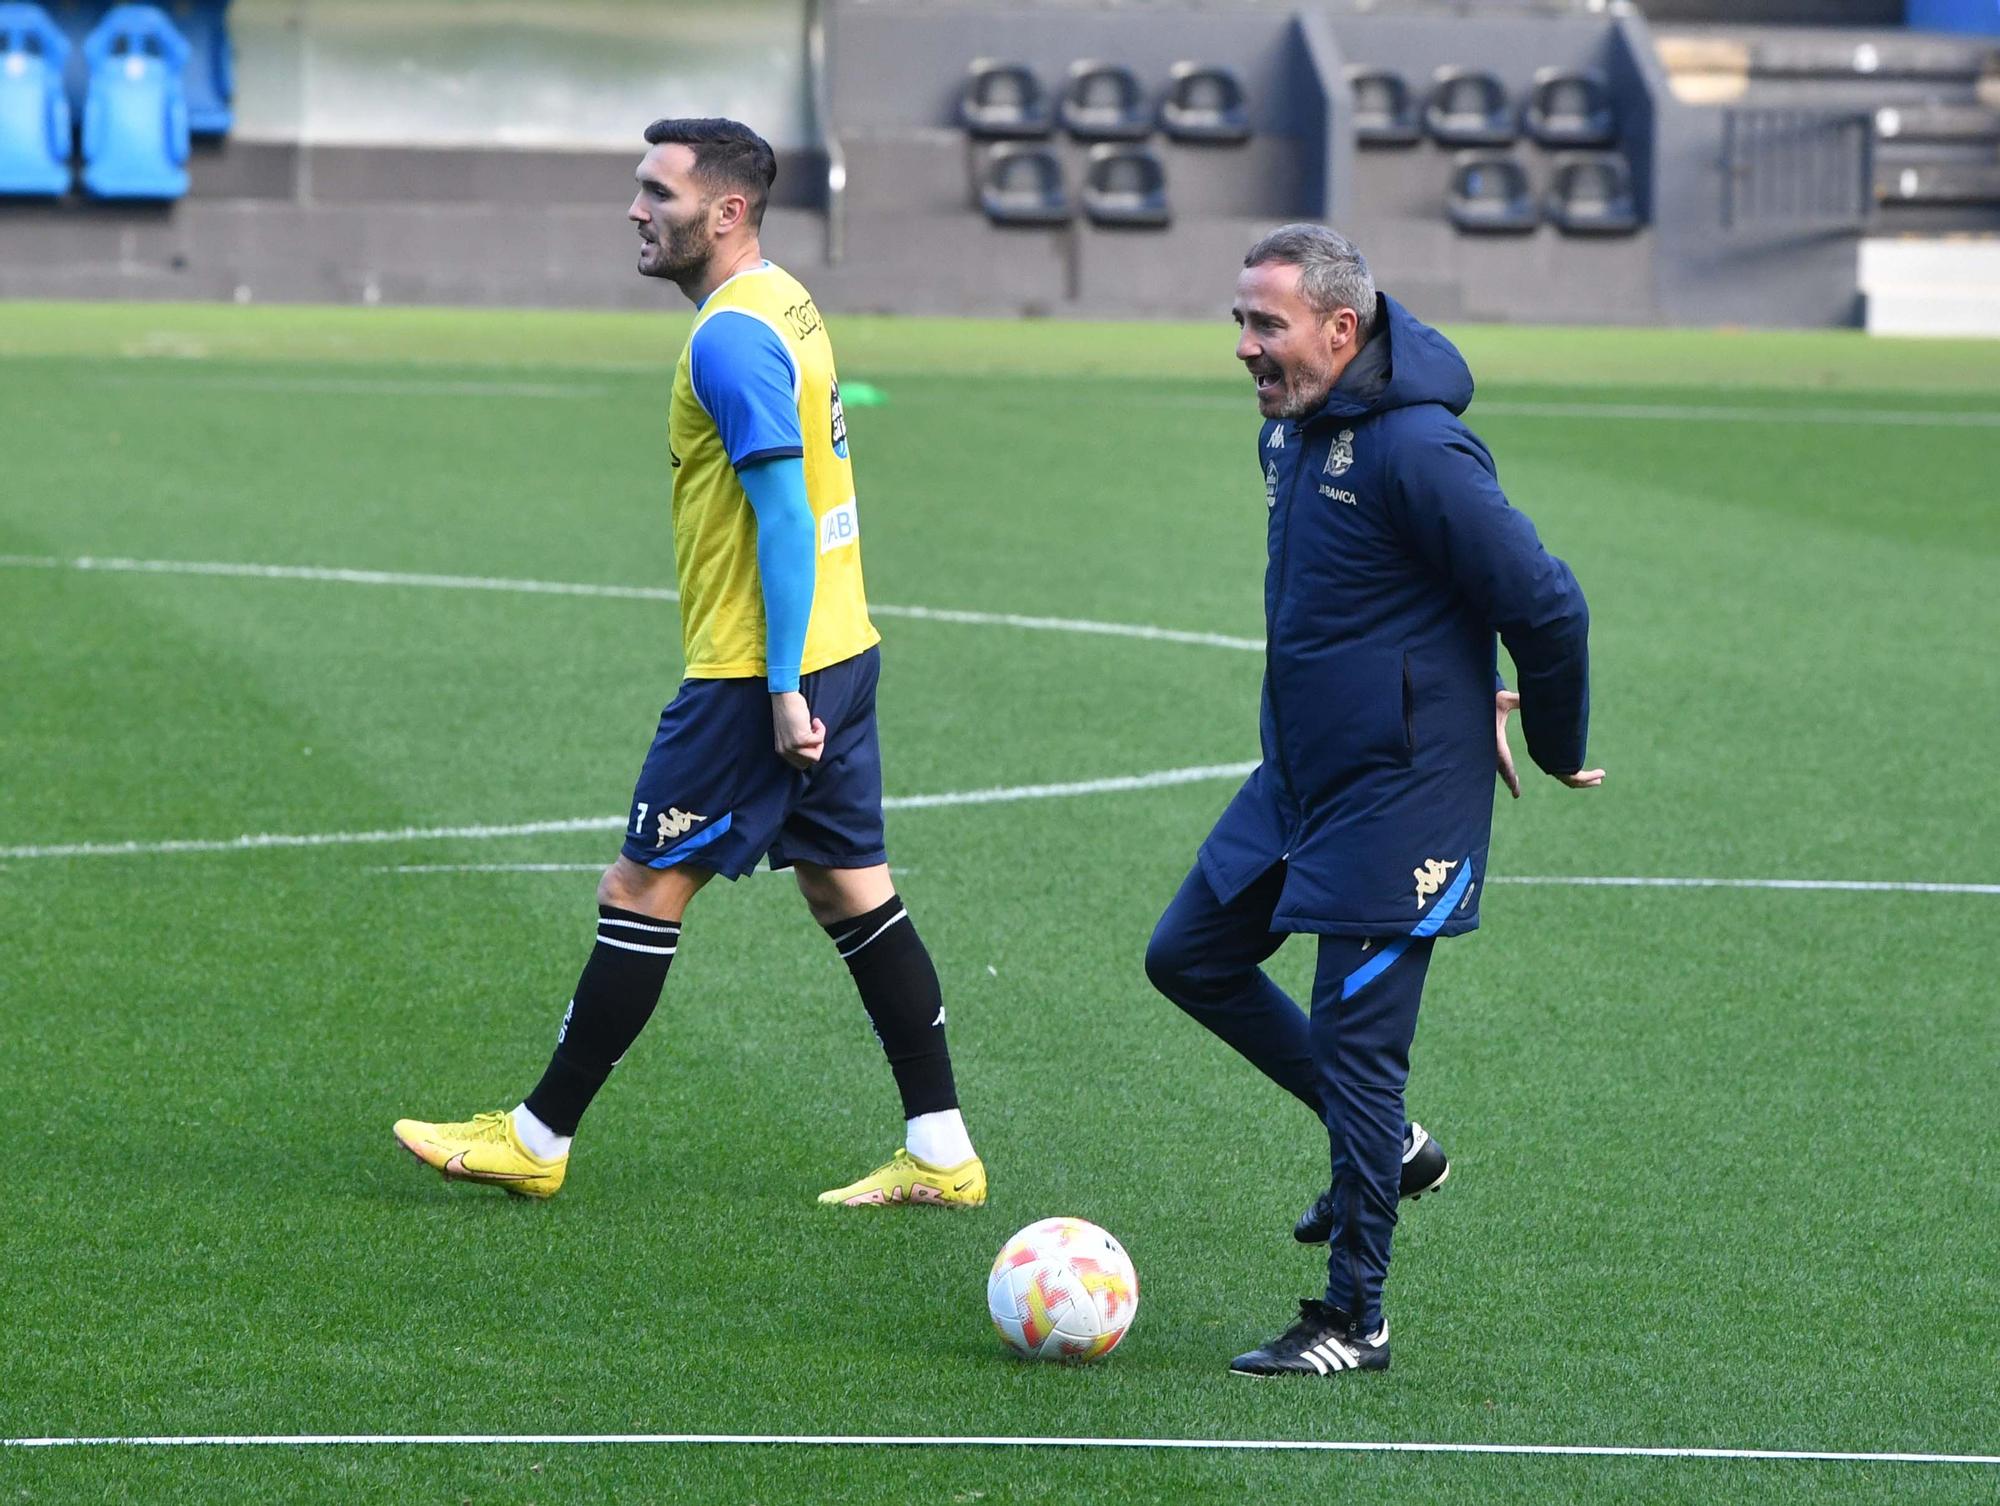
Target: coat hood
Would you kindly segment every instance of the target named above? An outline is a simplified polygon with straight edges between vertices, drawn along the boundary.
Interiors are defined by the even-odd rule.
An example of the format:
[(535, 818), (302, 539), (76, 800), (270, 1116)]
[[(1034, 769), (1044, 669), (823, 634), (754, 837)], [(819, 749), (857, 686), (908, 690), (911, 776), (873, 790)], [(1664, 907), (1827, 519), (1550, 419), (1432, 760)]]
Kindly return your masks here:
[(1427, 404), (1440, 404), (1456, 416), (1462, 414), (1471, 402), (1475, 385), (1468, 366), (1454, 345), (1437, 330), (1420, 321), (1391, 296), (1378, 293), (1377, 328), (1364, 350), (1381, 344), (1387, 368), (1386, 379), (1351, 385), (1343, 379), (1306, 424), (1322, 417), (1352, 419), (1393, 409)]

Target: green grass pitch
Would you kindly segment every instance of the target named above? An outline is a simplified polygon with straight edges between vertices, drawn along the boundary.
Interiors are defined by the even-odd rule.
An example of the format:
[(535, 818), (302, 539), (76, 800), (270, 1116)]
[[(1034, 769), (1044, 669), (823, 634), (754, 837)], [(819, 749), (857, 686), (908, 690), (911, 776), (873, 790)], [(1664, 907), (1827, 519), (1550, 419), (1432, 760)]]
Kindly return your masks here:
[[(785, 879), (763, 874), (698, 899), (662, 1009), (588, 1122), (564, 1194), (545, 1206), (441, 1182), (391, 1146), (390, 1121), (512, 1105), (538, 1072), (590, 936), (590, 873), (395, 873), (401, 865), (603, 862), (613, 832), (118, 857), (21, 857), (22, 847), (616, 818), (679, 662), (675, 608), (655, 601), (67, 568), (74, 557), (296, 565), (643, 586), (671, 585), (664, 402), (686, 317), (20, 305), (0, 307), (0, 1137), (11, 1169), (0, 1224), (0, 1436), (433, 1432), (909, 1433), (1378, 1440), (1990, 1453), (2000, 1444), (1999, 894), (1510, 886), (1519, 875), (1999, 882), (2000, 347), (1810, 334), (1457, 330), (1482, 387), (1470, 419), (1594, 606), (1596, 793), (1539, 777), (1498, 813), (1485, 929), (1439, 950), (1409, 1100), (1453, 1155), (1451, 1185), (1404, 1214), (1391, 1281), (1395, 1371), (1340, 1385), (1245, 1383), (1222, 1369), (1324, 1278), (1287, 1232), (1324, 1171), (1324, 1142), (1300, 1110), (1147, 988), (1142, 946), (1230, 784), (894, 812), (891, 857), (944, 976), (966, 1113), (993, 1175), (993, 1204), (969, 1216), (826, 1212), (811, 1198), (894, 1148), (894, 1092), (843, 971)], [(833, 320), (842, 373), (886, 397), (851, 414), (871, 596), (879, 602), (1259, 635), (1263, 536), (1252, 405), (1227, 328)], [(729, 1447), (0, 1451), (0, 1501), (1071, 1501), (1332, 1497), (1447, 1502), (1992, 1500), (1997, 1472), (1980, 1466), (1589, 1458)], [(1254, 759), (1258, 657), (1241, 649), (885, 616), (883, 739), (892, 795), (1056, 783)], [(1011, 1362), (983, 1315), (984, 1271), (1009, 1232), (1055, 1212), (1101, 1221), (1134, 1252), (1143, 1309), (1119, 1353), (1079, 1372)], [(1303, 989), (1310, 947), (1294, 941), (1274, 967)]]

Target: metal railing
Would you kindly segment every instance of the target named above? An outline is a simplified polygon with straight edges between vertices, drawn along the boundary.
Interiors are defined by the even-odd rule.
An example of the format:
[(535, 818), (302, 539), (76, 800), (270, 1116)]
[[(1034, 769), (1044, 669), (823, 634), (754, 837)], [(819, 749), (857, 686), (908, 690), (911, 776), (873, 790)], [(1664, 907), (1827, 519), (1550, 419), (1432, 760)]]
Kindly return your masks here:
[(1794, 109), (1727, 109), (1722, 122), (1722, 184), (1721, 223), (1723, 228), (1857, 228), (1872, 213), (1873, 127), (1869, 114)]
[(827, 11), (830, 0), (810, 0), (807, 22), (807, 71), (814, 125), (826, 155), (826, 210), (825, 253), (828, 265), (838, 265), (844, 257), (847, 167), (838, 129), (832, 113), (827, 54)]

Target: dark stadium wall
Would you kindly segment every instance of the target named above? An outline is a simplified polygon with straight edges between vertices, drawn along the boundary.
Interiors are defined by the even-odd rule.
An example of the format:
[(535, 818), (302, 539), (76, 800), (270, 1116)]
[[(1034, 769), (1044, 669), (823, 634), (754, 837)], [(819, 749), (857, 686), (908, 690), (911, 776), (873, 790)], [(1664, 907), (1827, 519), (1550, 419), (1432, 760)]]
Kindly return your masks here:
[[(1544, 5), (1292, 5), (1279, 0), (1043, 0), (743, 0), (739, 27), (720, 0), (669, 6), (598, 0), (550, 10), (345, 0), (323, 7), (241, 0), (245, 130), (197, 151), (185, 201), (110, 214), (85, 202), (0, 205), (0, 297), (119, 297), (620, 308), (659, 306), (664, 290), (633, 275), (633, 234), (623, 218), (640, 125), (655, 113), (735, 112), (771, 128), (781, 165), (765, 243), (835, 311), (1110, 317), (1218, 317), (1244, 246), (1284, 219), (1330, 219), (1357, 236), (1385, 284), (1430, 318), (1629, 323), (1842, 324), (1855, 317), (1858, 219), (1729, 215), (1738, 179), (1722, 169), (1733, 109), (1677, 101), (1642, 16)], [(1251, 137), (1227, 146), (1148, 140), (1166, 174), (1167, 227), (1138, 229), (1071, 218), (1035, 227), (990, 223), (976, 191), (985, 150), (956, 121), (968, 63), (979, 57), (1014, 58), (1058, 88), (1077, 59), (1121, 61), (1155, 92), (1182, 59), (1227, 65), (1246, 88)], [(1641, 223), (1622, 235), (1569, 235), (1545, 221), (1513, 234), (1467, 233), (1445, 211), (1460, 151), (1427, 138), (1394, 147), (1358, 144), (1347, 69), (1357, 64), (1395, 68), (1421, 98), (1441, 65), (1485, 69), (1517, 104), (1547, 66), (1601, 71), (1616, 97), (1617, 151), (1629, 165)], [(1559, 153), (1524, 140), (1505, 148), (1544, 195)], [(1047, 144), (1074, 195), (1091, 147), (1058, 132)], [(1730, 171), (1754, 185), (1786, 164), (1751, 155)]]
[(1905, 0), (1641, 0), (1640, 9), (1650, 21), (1663, 24), (1689, 24), (1694, 23), (1739, 25), (1772, 24), (1885, 27), (1901, 26), (1905, 18)]

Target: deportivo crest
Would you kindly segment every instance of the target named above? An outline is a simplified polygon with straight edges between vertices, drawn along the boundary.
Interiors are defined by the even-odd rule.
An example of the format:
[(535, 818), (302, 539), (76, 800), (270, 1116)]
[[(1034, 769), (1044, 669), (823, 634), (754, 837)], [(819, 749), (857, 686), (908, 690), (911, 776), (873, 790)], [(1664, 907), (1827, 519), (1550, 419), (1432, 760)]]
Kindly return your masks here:
[(1353, 431), (1344, 429), (1339, 432), (1330, 449), (1324, 469), (1325, 475), (1342, 476), (1354, 463)]
[(669, 840), (683, 836), (697, 824), (709, 819), (704, 815), (689, 813), (671, 807), (657, 816), (658, 830), (657, 846), (664, 846)]
[(1424, 903), (1443, 886), (1451, 870), (1458, 865), (1458, 860), (1447, 862), (1432, 858), (1425, 860), (1423, 866), (1412, 871), (1416, 887), (1416, 903), (1420, 910)]

